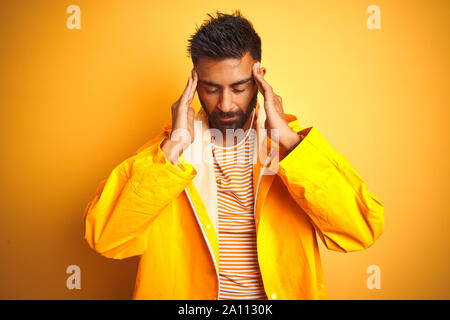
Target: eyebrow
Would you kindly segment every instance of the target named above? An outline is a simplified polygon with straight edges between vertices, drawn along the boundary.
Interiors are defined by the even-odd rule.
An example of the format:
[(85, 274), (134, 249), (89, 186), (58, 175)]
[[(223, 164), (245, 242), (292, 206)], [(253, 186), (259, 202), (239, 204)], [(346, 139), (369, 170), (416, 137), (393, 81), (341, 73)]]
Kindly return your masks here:
[[(235, 86), (243, 84), (253, 79), (253, 76), (250, 77), (233, 83), (229, 86)], [(203, 84), (215, 87), (220, 87), (222, 86), (218, 84), (213, 82), (202, 80), (199, 79), (198, 81)]]

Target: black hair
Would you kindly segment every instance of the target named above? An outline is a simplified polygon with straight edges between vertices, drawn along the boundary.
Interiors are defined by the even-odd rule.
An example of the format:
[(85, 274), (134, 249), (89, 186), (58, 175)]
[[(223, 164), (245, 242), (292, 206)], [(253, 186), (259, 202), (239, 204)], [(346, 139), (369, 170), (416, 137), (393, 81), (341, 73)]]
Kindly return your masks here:
[(196, 28), (196, 33), (189, 38), (188, 53), (192, 60), (195, 66), (201, 57), (216, 59), (233, 58), (241, 58), (246, 52), (250, 52), (251, 56), (257, 61), (261, 61), (261, 39), (254, 29), (252, 23), (241, 15), (241, 11), (237, 10), (232, 14), (227, 14), (216, 11), (216, 17), (208, 13), (210, 19), (205, 21), (200, 28)]

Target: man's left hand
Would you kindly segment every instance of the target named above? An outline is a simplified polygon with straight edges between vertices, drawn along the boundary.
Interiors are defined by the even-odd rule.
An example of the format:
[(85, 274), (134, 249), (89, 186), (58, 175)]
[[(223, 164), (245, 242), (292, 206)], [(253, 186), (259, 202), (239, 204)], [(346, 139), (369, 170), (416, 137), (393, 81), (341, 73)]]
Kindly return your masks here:
[(252, 72), (259, 91), (261, 92), (264, 98), (264, 106), (267, 117), (265, 124), (265, 129), (267, 130), (278, 129), (279, 135), (279, 143), (282, 148), (287, 151), (293, 149), (301, 140), (300, 136), (295, 131), (289, 127), (287, 120), (285, 119), (281, 97), (274, 92), (272, 87), (265, 81), (264, 77), (265, 73), (265, 69), (260, 67), (260, 63), (258, 62), (253, 65)]

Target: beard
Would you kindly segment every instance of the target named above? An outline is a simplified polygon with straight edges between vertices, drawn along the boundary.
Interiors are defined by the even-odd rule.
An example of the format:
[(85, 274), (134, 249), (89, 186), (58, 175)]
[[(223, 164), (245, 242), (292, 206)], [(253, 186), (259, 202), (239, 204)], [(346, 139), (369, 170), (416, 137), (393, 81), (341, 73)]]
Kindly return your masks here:
[[(244, 111), (240, 109), (234, 112), (223, 112), (216, 108), (210, 113), (207, 109), (199, 94), (198, 97), (203, 109), (206, 113), (208, 117), (211, 127), (215, 128), (219, 130), (223, 133), (227, 133), (227, 130), (233, 130), (242, 129), (245, 124), (249, 118), (252, 112), (256, 106), (258, 90), (256, 90), (251, 100)], [(236, 116), (236, 119), (232, 121), (222, 122), (219, 118), (234, 117)]]

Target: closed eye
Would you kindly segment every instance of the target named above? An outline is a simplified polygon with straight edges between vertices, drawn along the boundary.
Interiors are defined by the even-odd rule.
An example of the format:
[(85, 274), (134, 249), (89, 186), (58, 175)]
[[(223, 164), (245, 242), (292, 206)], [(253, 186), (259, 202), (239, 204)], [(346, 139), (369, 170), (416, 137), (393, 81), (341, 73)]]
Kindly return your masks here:
[[(206, 90), (207, 93), (211, 94), (215, 93), (219, 91), (218, 89), (214, 90)], [(241, 93), (245, 91), (245, 89), (240, 90), (236, 89), (233, 89), (233, 92), (237, 93)]]

